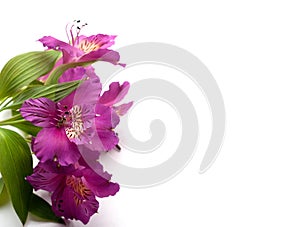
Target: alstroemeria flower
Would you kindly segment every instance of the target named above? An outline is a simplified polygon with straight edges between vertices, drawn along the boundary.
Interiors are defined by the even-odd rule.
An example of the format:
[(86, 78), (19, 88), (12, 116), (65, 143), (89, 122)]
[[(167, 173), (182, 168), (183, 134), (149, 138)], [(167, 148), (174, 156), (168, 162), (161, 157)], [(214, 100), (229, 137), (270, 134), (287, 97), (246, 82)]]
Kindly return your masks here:
[[(62, 51), (63, 55), (63, 64), (74, 62), (104, 61), (114, 64), (125, 65), (123, 64), (119, 64), (118, 62), (120, 58), (119, 53), (115, 51), (107, 49), (114, 44), (114, 39), (117, 37), (113, 35), (108, 35), (100, 34), (94, 35), (87, 37), (80, 34), (79, 36), (81, 28), (74, 24), (73, 24), (67, 34), (69, 33), (68, 37), (69, 39), (69, 43), (64, 42), (57, 39), (51, 36), (45, 36), (38, 40), (48, 49), (52, 49)], [(74, 36), (74, 29), (77, 29), (76, 36)]]
[(126, 82), (121, 86), (117, 83), (112, 83), (110, 90), (104, 93), (102, 98), (99, 96), (101, 91), (101, 84), (98, 77), (92, 72), (87, 74), (87, 69), (81, 67), (77, 67), (68, 71), (59, 80), (63, 82), (82, 79), (85, 75), (85, 80), (78, 88), (65, 98), (56, 103), (50, 99), (44, 98), (32, 99), (25, 101), (20, 110), (22, 116), (36, 126), (43, 128), (32, 142), (32, 150), (41, 161), (56, 160), (62, 165), (66, 165), (76, 162), (80, 156), (81, 145), (97, 152), (113, 150), (120, 140), (114, 131), (120, 120), (119, 116), (124, 115), (132, 103), (121, 105), (121, 108), (111, 106), (122, 99), (126, 94), (130, 84)]
[[(95, 131), (94, 127), (95, 111), (95, 104), (101, 91), (101, 85), (98, 77), (89, 78), (88, 76), (77, 90), (62, 100), (56, 103), (47, 98), (30, 99), (24, 102), (20, 110), (21, 115), (28, 121), (29, 121), (34, 125), (43, 128), (37, 135), (32, 144), (32, 149), (41, 162), (45, 162), (49, 160), (58, 160), (59, 164), (64, 165), (68, 165), (75, 162), (81, 157), (77, 145), (88, 143), (94, 137)], [(82, 71), (82, 68), (77, 69)]]
[(67, 166), (60, 166), (57, 162), (49, 161), (44, 163), (40, 163), (35, 167), (32, 175), (26, 178), (28, 182), (32, 185), (35, 190), (39, 190), (40, 189), (45, 190), (51, 193), (52, 207), (55, 214), (60, 217), (64, 217), (67, 219), (74, 219), (82, 221), (85, 224), (87, 224), (91, 216), (97, 212), (99, 207), (99, 203), (96, 199), (96, 196), (101, 198), (115, 195), (119, 190), (119, 185), (115, 183), (110, 182), (111, 175), (103, 171), (103, 168), (98, 162), (96, 168), (91, 169), (82, 158), (75, 164)]

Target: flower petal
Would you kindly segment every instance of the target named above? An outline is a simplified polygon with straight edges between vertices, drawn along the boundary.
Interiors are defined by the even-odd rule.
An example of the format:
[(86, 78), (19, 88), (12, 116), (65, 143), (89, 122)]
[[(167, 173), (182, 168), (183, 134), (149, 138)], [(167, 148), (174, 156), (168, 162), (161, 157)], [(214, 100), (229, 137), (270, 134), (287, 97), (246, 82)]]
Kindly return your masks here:
[(120, 59), (120, 56), (118, 52), (112, 50), (104, 49), (98, 49), (98, 50), (90, 52), (81, 56), (76, 62), (85, 62), (100, 61), (104, 61), (109, 62), (113, 64), (117, 65)]
[(94, 68), (89, 68), (77, 67), (67, 70), (65, 73), (62, 77), (60, 81), (60, 82), (64, 82), (67, 80), (71, 81), (72, 80), (78, 80), (82, 79), (84, 80), (78, 88), (59, 102), (61, 105), (66, 106), (69, 108), (75, 105), (88, 104), (96, 104), (98, 99), (101, 92), (102, 86), (99, 77), (93, 72)]
[(40, 41), (43, 45), (44, 46), (49, 48), (50, 49), (55, 49), (55, 50), (59, 49), (63, 49), (71, 45), (69, 45), (69, 44), (59, 40), (51, 36), (45, 36), (41, 38), (37, 41)]
[(85, 75), (86, 70), (85, 69), (84, 67), (77, 67), (75, 68), (71, 68), (65, 71), (61, 77), (59, 79), (59, 83), (75, 81), (76, 80), (81, 80)]
[(21, 115), (28, 121), (29, 121), (36, 126), (41, 127), (51, 127), (55, 126), (57, 121), (56, 119), (58, 114), (57, 112), (56, 103), (49, 99), (45, 98), (40, 98), (36, 99), (30, 99), (24, 102), (20, 110)]
[(108, 48), (114, 44), (114, 38), (115, 40), (116, 36), (112, 35), (96, 34), (98, 35), (94, 35), (87, 37), (82, 35), (78, 37), (78, 43), (77, 48), (78, 48), (86, 52), (92, 52), (90, 51), (97, 48), (100, 49), (104, 49)]
[(120, 120), (119, 116), (116, 113), (111, 107), (105, 106), (99, 103), (98, 103), (95, 108), (96, 116), (95, 120), (96, 128), (99, 129), (112, 129), (116, 127), (119, 124)]
[(40, 160), (41, 162), (45, 162), (49, 160), (53, 160), (57, 159), (58, 163), (63, 166), (65, 166), (76, 162), (80, 158), (80, 154), (76, 144), (70, 142), (66, 135), (64, 128), (51, 127), (53, 128), (45, 128), (40, 131), (34, 141), (33, 146), (32, 144), (33, 151)]
[(87, 224), (89, 221), (90, 217), (98, 211), (99, 205), (98, 201), (96, 199), (94, 194), (87, 194), (83, 197), (71, 187), (66, 185), (61, 185), (61, 187), (56, 190), (51, 196), (52, 202), (52, 206), (54, 213), (58, 216), (62, 216), (68, 219), (73, 219), (82, 221), (82, 223)]
[(118, 115), (121, 116), (125, 115), (131, 107), (133, 104), (133, 102), (129, 102), (129, 103), (124, 104), (114, 107), (113, 108)]
[(100, 151), (98, 152), (105, 151), (109, 151), (113, 149), (119, 143), (119, 139), (117, 135), (114, 131), (106, 129), (104, 130), (97, 129), (97, 133), (94, 136), (90, 141), (90, 142), (84, 145), (87, 148), (93, 151)]
[[(96, 196), (101, 198), (115, 195), (119, 190), (120, 188), (118, 184), (110, 182), (111, 176), (111, 175), (106, 172), (104, 172), (102, 167), (101, 173), (97, 172), (96, 174), (92, 169), (88, 168), (83, 171), (84, 179), (84, 183), (94, 192)], [(99, 162), (99, 166), (101, 166)]]
[(98, 138), (101, 143), (101, 145), (99, 145), (99, 149), (100, 147), (102, 151), (109, 151), (113, 149), (119, 143), (119, 139), (115, 132), (111, 130), (97, 130), (98, 136)]
[(129, 82), (125, 82), (121, 85), (120, 86), (119, 82), (114, 82), (110, 84), (109, 89), (108, 91), (104, 92), (102, 96), (100, 97), (99, 102), (107, 106), (111, 106), (116, 103), (117, 103), (123, 99), (128, 92), (130, 86)]
[(60, 175), (50, 170), (49, 169), (49, 163), (43, 163), (39, 162), (39, 163), (34, 169), (33, 174), (27, 177), (26, 179), (33, 187), (36, 190), (42, 189), (47, 191), (52, 192), (60, 185), (62, 180), (64, 179), (64, 175)]

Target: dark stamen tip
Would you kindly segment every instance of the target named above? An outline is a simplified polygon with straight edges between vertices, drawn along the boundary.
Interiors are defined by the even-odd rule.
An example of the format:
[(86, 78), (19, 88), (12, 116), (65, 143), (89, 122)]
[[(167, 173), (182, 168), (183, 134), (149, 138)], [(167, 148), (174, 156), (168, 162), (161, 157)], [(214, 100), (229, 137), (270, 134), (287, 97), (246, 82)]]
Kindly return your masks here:
[(121, 151), (121, 148), (118, 144), (115, 146), (118, 151)]

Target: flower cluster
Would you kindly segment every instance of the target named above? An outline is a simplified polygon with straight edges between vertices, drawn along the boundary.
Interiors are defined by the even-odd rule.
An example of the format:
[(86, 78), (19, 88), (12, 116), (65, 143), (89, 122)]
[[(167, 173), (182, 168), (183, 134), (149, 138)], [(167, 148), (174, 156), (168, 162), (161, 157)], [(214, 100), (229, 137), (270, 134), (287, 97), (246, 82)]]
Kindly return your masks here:
[[(42, 128), (32, 140), (32, 151), (39, 161), (32, 174), (26, 178), (35, 190), (43, 189), (51, 193), (52, 209), (57, 216), (66, 218), (79, 220), (86, 224), (92, 215), (97, 212), (99, 205), (96, 197), (100, 198), (115, 195), (119, 189), (119, 184), (111, 182), (111, 175), (104, 171), (102, 166), (97, 160), (102, 152), (110, 151), (118, 147), (119, 138), (114, 130), (120, 121), (120, 117), (125, 114), (133, 103), (118, 104), (128, 92), (130, 86), (128, 82), (121, 84), (117, 82), (111, 83), (107, 91), (102, 92), (102, 85), (93, 67), (89, 66), (79, 66), (67, 69), (60, 77), (58, 82), (62, 83), (80, 80), (81, 82), (77, 89), (62, 99), (55, 102), (48, 98), (43, 97), (26, 100), (20, 108), (20, 112), (24, 119), (36, 126)], [(80, 28), (75, 22), (68, 33), (69, 43), (64, 42), (50, 36), (46, 36), (38, 40), (49, 50), (61, 51), (61, 56), (55, 65), (53, 70), (64, 64), (85, 62), (104, 61), (117, 65), (125, 66), (119, 63), (119, 53), (109, 49), (114, 43), (115, 36), (99, 34), (87, 37), (80, 34)], [(38, 79), (43, 83), (48, 79), (50, 72)]]

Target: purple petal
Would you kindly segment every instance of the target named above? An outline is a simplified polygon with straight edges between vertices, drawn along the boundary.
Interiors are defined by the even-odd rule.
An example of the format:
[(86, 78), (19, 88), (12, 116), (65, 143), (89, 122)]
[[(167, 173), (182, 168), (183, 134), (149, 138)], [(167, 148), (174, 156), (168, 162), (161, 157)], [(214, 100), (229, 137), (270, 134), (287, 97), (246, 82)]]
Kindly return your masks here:
[(98, 50), (90, 52), (80, 57), (76, 62), (85, 62), (100, 61), (104, 61), (109, 62), (116, 65), (118, 64), (120, 57), (119, 53), (115, 51), (106, 49), (98, 49)]
[(26, 179), (33, 187), (36, 190), (42, 189), (47, 191), (52, 192), (59, 186), (64, 179), (64, 175), (60, 175), (52, 171), (49, 171), (48, 168), (49, 163), (42, 163), (40, 162), (34, 169), (33, 174), (27, 177)]
[(37, 41), (40, 41), (43, 45), (44, 46), (50, 48), (48, 49), (53, 49), (57, 50), (58, 49), (63, 49), (69, 47), (67, 46), (71, 46), (69, 44), (59, 40), (51, 36), (45, 36), (43, 37)]
[(56, 103), (49, 99), (45, 98), (40, 98), (36, 99), (30, 99), (24, 102), (20, 110), (21, 115), (28, 121), (29, 121), (36, 126), (41, 127), (52, 127), (56, 125), (57, 121), (57, 114), (58, 116), (57, 110)]
[(91, 139), (90, 143), (85, 144), (84, 146), (89, 149), (93, 151), (98, 151), (100, 152), (105, 151), (109, 151), (113, 149), (119, 143), (119, 139), (117, 135), (114, 131), (106, 129), (104, 130), (97, 129), (97, 134)]
[(104, 49), (108, 48), (114, 44), (114, 38), (115, 40), (116, 36), (112, 35), (96, 34), (98, 35), (94, 35), (87, 37), (83, 36), (79, 36), (78, 39), (78, 43), (77, 47), (85, 52), (91, 52), (92, 50), (99, 49)]
[(133, 102), (129, 102), (129, 103), (124, 104), (114, 107), (113, 108), (118, 115), (121, 116), (125, 115), (131, 107), (133, 104)]
[(75, 81), (76, 80), (80, 80), (85, 76), (85, 72), (86, 72), (85, 68), (81, 67), (77, 67), (75, 68), (71, 68), (65, 71), (61, 77), (59, 79), (59, 83)]
[(72, 46), (69, 46), (61, 50), (63, 54), (63, 63), (65, 64), (75, 62), (79, 62), (77, 61), (81, 58), (80, 57), (84, 55), (84, 52), (77, 48)]
[(101, 150), (102, 151), (109, 151), (113, 149), (119, 143), (119, 139), (115, 132), (114, 132), (110, 130), (97, 130), (98, 136), (99, 142), (100, 140), (101, 145), (99, 145), (99, 147)]
[(99, 98), (101, 91), (102, 86), (98, 77), (87, 77), (83, 80), (85, 81), (80, 85), (78, 89), (74, 90), (77, 92), (75, 94), (73, 103), (76, 105), (77, 104), (96, 104)]
[(98, 129), (111, 129), (116, 127), (119, 123), (120, 119), (118, 115), (116, 113), (111, 107), (105, 106), (99, 103), (98, 103), (95, 108), (96, 116), (95, 122), (97, 130)]
[(102, 169), (102, 173), (95, 173), (92, 169), (86, 168), (88, 169), (85, 169), (83, 174), (84, 176), (84, 182), (95, 194), (97, 196), (101, 198), (115, 195), (119, 190), (120, 188), (118, 184), (110, 182), (111, 176), (111, 175), (106, 172), (103, 171), (103, 169)]
[(64, 185), (63, 184), (53, 193), (51, 197), (52, 201), (52, 206), (54, 213), (58, 216), (62, 216), (68, 219), (73, 219), (82, 221), (82, 223), (87, 224), (89, 221), (91, 216), (97, 212), (99, 207), (99, 204), (94, 195), (86, 186), (82, 184), (82, 182), (79, 178), (71, 177), (69, 176), (66, 181)]
[(102, 86), (98, 77), (94, 74), (93, 69), (90, 68), (86, 69), (82, 67), (78, 67), (71, 69), (67, 70), (65, 74), (62, 77), (61, 81), (65, 82), (67, 80), (77, 80), (84, 79), (84, 80), (78, 88), (59, 102), (61, 105), (70, 107), (75, 105), (86, 104), (95, 104), (97, 101), (101, 92)]
[(54, 127), (50, 128), (45, 128), (40, 131), (34, 141), (33, 147), (33, 151), (40, 160), (41, 162), (45, 162), (49, 160), (53, 160), (57, 159), (60, 165), (65, 166), (76, 162), (80, 158), (80, 154), (76, 144), (70, 142), (67, 136), (63, 127), (61, 128)]
[(108, 91), (104, 92), (102, 96), (100, 97), (99, 102), (107, 106), (111, 106), (116, 103), (117, 103), (123, 99), (128, 92), (130, 86), (129, 82), (125, 82), (120, 86), (119, 82), (114, 82), (110, 84), (109, 89)]

